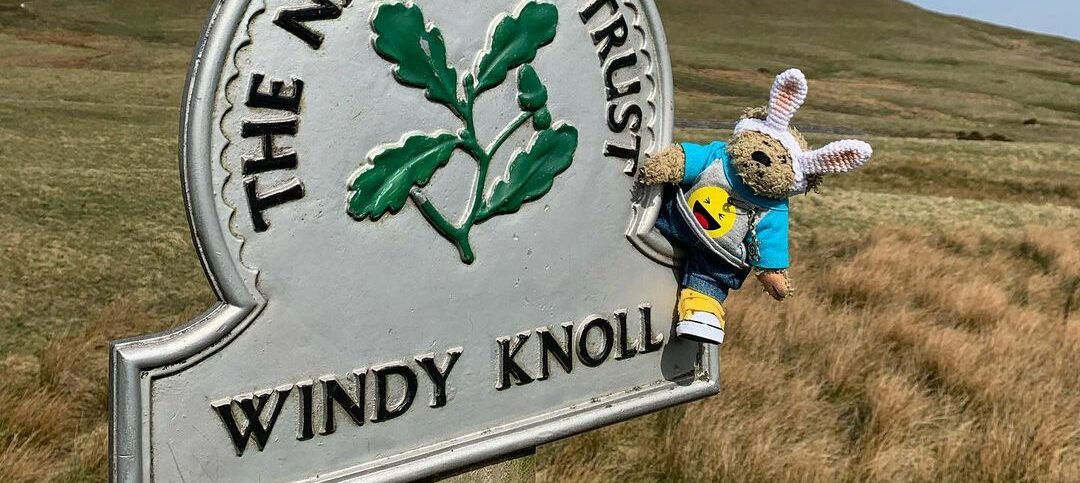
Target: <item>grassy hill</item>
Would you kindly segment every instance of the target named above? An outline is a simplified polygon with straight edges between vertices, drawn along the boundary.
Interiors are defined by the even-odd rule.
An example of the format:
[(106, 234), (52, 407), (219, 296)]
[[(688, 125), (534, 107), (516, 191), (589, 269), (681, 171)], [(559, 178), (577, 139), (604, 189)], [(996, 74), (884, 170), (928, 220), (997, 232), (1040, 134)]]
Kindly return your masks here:
[[(808, 73), (811, 95), (797, 122), (864, 129), (876, 152), (873, 163), (858, 174), (828, 182), (823, 193), (794, 201), (794, 239), (799, 297), (778, 306), (749, 287), (731, 298), (731, 341), (723, 348), (723, 395), (541, 448), (538, 464), (541, 480), (643, 481), (936, 479), (940, 480), (1080, 480), (1080, 388), (1073, 374), (1080, 363), (1080, 174), (1080, 44), (931, 13), (893, 0), (782, 2), (659, 0), (675, 66), (678, 117), (683, 120), (732, 121), (744, 107), (763, 104), (774, 73), (794, 65)], [(0, 374), (0, 481), (99, 481), (105, 465), (105, 341), (178, 324), (210, 305), (211, 299), (188, 238), (175, 160), (179, 97), (191, 50), (209, 4), (204, 0), (116, 0), (0, 2)], [(1000, 134), (1015, 142), (958, 141), (956, 131)], [(683, 129), (678, 137), (700, 141), (727, 137), (723, 130)], [(813, 134), (810, 141), (820, 145), (836, 136)]]
[[(898, 136), (953, 137), (957, 130), (995, 132), (1020, 140), (1056, 140), (1080, 130), (1080, 43), (1011, 30), (956, 17), (938, 15), (895, 0), (823, 0), (803, 2), (775, 2), (688, 0), (659, 2), (671, 45), (682, 117), (729, 119), (744, 106), (760, 101), (761, 86), (769, 86), (770, 76), (790, 66), (801, 66), (813, 84), (811, 101), (799, 118), (805, 122), (857, 126), (875, 133)], [(1022, 121), (1034, 118), (1041, 123), (1036, 127), (1023, 126)]]

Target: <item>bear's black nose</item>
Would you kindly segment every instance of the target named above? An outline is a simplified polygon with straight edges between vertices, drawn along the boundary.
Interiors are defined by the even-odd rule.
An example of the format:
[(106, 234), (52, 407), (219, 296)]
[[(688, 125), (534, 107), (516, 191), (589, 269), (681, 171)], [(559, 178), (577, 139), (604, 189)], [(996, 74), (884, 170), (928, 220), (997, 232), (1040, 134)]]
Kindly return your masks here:
[(772, 161), (770, 157), (765, 153), (761, 151), (754, 151), (751, 156), (753, 160), (767, 167), (771, 165)]

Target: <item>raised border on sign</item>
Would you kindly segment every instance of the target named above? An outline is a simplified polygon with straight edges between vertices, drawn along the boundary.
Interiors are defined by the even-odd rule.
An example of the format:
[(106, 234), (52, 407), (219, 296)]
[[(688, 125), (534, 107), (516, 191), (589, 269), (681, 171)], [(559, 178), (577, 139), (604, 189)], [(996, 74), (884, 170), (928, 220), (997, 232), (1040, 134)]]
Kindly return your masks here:
[[(110, 352), (110, 480), (116, 482), (136, 482), (152, 480), (150, 438), (151, 382), (190, 367), (229, 344), (261, 312), (266, 300), (256, 291), (250, 291), (227, 249), (226, 234), (220, 226), (211, 165), (216, 156), (210, 151), (216, 126), (213, 102), (236, 34), (252, 0), (219, 0), (212, 8), (204, 33), (199, 40), (184, 92), (179, 149), (183, 194), (189, 210), (189, 221), (194, 243), (208, 279), (220, 302), (185, 326), (175, 330), (114, 342)], [(483, 462), (504, 453), (527, 448), (718, 392), (719, 356), (714, 347), (702, 347), (696, 370), (675, 381), (664, 381), (599, 398), (547, 414), (354, 467), (335, 470), (320, 477), (320, 481), (345, 481), (362, 477), (384, 481), (410, 480), (444, 472), (459, 466)], [(650, 235), (658, 193), (644, 192), (639, 200), (628, 236), (637, 247), (657, 261), (670, 263), (670, 245)], [(652, 32), (660, 71), (655, 73), (662, 98), (670, 98), (673, 90), (665, 35), (653, 0), (640, 0)], [(661, 146), (671, 142), (674, 106), (667, 106), (657, 112), (656, 142)]]

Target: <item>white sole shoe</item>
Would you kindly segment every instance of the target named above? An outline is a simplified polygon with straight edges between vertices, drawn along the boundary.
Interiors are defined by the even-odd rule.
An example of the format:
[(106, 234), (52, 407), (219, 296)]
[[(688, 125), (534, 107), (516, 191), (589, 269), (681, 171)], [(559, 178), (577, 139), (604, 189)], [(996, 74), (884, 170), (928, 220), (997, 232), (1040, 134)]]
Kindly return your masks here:
[(680, 337), (697, 342), (720, 345), (724, 340), (725, 332), (720, 326), (719, 319), (713, 314), (699, 311), (690, 313), (690, 317), (679, 322), (676, 326), (676, 334)]

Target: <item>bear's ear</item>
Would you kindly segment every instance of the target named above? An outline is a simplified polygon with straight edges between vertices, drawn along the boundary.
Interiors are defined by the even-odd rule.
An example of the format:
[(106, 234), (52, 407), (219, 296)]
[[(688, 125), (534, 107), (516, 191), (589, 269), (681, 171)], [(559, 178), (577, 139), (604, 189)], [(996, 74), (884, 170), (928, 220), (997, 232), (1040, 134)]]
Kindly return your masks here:
[(872, 155), (872, 149), (870, 145), (862, 141), (856, 140), (842, 140), (833, 142), (817, 150), (802, 153), (798, 156), (797, 163), (800, 171), (804, 174), (829, 174), (849, 172), (866, 163)]
[(794, 115), (806, 99), (808, 88), (804, 74), (799, 69), (789, 69), (776, 77), (770, 95), (766, 122), (781, 131), (787, 130)]

